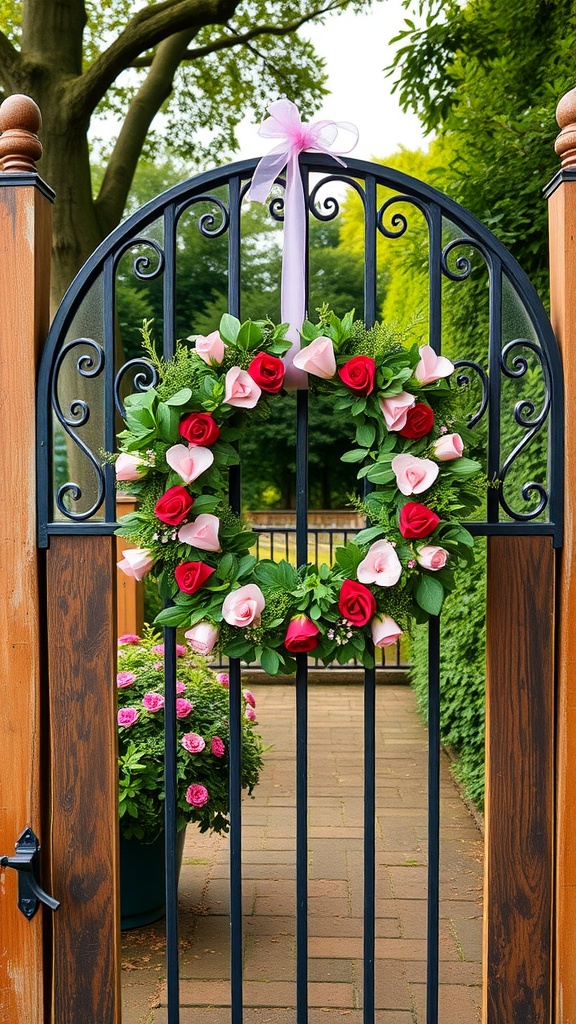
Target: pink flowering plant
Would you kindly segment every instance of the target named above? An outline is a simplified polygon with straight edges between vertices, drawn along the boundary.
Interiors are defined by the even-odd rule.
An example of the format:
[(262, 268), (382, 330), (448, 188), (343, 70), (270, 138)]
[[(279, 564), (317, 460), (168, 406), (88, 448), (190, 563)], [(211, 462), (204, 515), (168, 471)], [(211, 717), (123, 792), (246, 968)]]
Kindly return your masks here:
[(316, 324), (306, 321), (301, 329), (302, 347), (293, 364), (308, 375), (310, 389), (331, 394), (336, 415), (349, 418), (351, 447), (341, 458), (358, 466), (358, 479), (370, 483), (370, 493), (352, 502), (369, 525), (336, 552), (335, 565), (293, 567), (286, 562), (257, 561), (250, 551), (257, 537), (227, 502), (228, 468), (239, 460), (235, 442), (254, 416), (266, 416), (266, 406), (282, 397), (284, 380), (285, 325), (238, 320), (225, 314), (218, 329), (206, 337), (192, 336), (192, 346), (178, 344), (173, 361), (158, 360), (146, 325), (143, 341), (160, 379), (156, 387), (126, 399), (126, 428), (120, 435), (116, 466), (118, 483), (141, 498), (138, 511), (120, 520), (118, 532), (137, 546), (126, 550), (119, 567), (138, 580), (151, 573), (167, 606), (156, 616), (156, 625), (182, 626), (193, 651), (208, 657), (215, 648), (225, 655), (260, 664), (270, 674), (295, 671), (296, 655), (311, 652), (324, 662), (357, 660), (373, 665), (372, 647), (392, 644), (413, 623), (440, 613), (446, 593), (453, 589), (455, 568), (469, 564), (474, 540), (462, 522), (482, 500), (486, 485), (479, 462), (468, 456), (473, 441), (462, 414), (466, 389), (457, 383), (454, 365), (427, 345), (411, 344), (383, 323), (367, 329), (351, 312), (340, 318), (323, 308)]
[[(121, 831), (125, 838), (135, 838), (152, 843), (164, 826), (164, 650), (160, 635), (147, 627), (141, 637), (129, 634), (119, 638), (117, 671), (119, 758), (119, 808)], [(229, 716), (228, 676), (215, 674), (188, 644), (177, 644), (177, 793), (178, 829), (190, 822), (197, 823), (201, 831), (227, 832), (228, 828)], [(263, 749), (260, 737), (254, 728), (257, 719), (254, 696), (247, 690), (243, 697), (242, 738), (242, 786), (251, 794), (259, 779)]]

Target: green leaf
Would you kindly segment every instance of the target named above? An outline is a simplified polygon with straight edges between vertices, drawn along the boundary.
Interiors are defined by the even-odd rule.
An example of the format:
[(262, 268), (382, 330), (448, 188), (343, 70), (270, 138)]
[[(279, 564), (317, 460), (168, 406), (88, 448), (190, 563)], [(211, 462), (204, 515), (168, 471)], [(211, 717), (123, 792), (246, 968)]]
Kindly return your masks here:
[(389, 468), (377, 464), (371, 467), (370, 466), (366, 474), (367, 479), (375, 483), (382, 485), (390, 483), (396, 479), (394, 472)]
[(444, 588), (439, 580), (429, 575), (423, 574), (418, 581), (415, 592), (416, 601), (420, 607), (430, 615), (439, 615), (441, 610), (444, 598)]
[(352, 575), (356, 572), (357, 567), (363, 559), (364, 555), (360, 548), (354, 543), (351, 542), (343, 547), (337, 547), (335, 553), (336, 562), (344, 571), (348, 575)]
[(280, 659), (276, 651), (266, 647), (262, 652), (260, 663), (263, 670), (269, 675), (273, 676), (277, 674), (280, 664)]
[(376, 435), (376, 428), (374, 424), (366, 422), (359, 425), (356, 430), (356, 442), (360, 445), (366, 448), (370, 448), (374, 442)]
[(177, 393), (165, 400), (164, 404), (171, 407), (178, 407), (187, 404), (190, 400), (192, 396), (192, 392), (190, 388), (183, 388), (177, 392)]
[(166, 626), (179, 626), (188, 620), (188, 610), (177, 606), (174, 606), (163, 609), (154, 619), (154, 624)]
[(373, 527), (369, 527), (359, 532), (354, 538), (354, 544), (358, 545), (370, 543), (375, 540), (385, 535), (385, 529), (381, 526), (375, 526)]
[(465, 457), (452, 460), (444, 464), (445, 470), (458, 477), (465, 478), (474, 475), (479, 472), (482, 468), (481, 464), (474, 460), (469, 459)]
[(245, 350), (251, 350), (257, 347), (263, 339), (263, 333), (261, 327), (255, 322), (248, 320), (242, 324), (236, 338), (236, 345)]
[(229, 344), (235, 345), (236, 341), (241, 325), (239, 320), (235, 317), (227, 313), (224, 313), (220, 321), (219, 332), (222, 339)]
[(350, 450), (344, 453), (341, 457), (341, 461), (348, 463), (354, 463), (362, 461), (366, 458), (367, 452), (365, 448), (357, 449)]

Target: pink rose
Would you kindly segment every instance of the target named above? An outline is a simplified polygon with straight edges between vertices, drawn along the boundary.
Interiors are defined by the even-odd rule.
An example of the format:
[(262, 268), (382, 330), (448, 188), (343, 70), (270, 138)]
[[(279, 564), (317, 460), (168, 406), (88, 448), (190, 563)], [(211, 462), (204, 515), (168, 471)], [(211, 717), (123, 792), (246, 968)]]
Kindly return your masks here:
[(122, 634), (118, 639), (118, 645), (138, 644), (141, 642), (141, 638), (135, 634)]
[(357, 567), (357, 579), (364, 584), (374, 584), (385, 587), (394, 586), (398, 581), (403, 569), (393, 546), (389, 541), (381, 540), (371, 545), (365, 557)]
[(239, 367), (235, 366), (228, 371), (225, 378), (225, 390), (224, 403), (235, 407), (244, 408), (254, 408), (256, 405), (261, 395), (261, 389), (247, 372)]
[(256, 704), (255, 698), (252, 692), (248, 690), (243, 690), (243, 696), (246, 703), (255, 708)]
[(223, 672), (216, 674), (216, 678), (219, 683), (226, 688), (230, 687), (229, 686), (229, 675)]
[(148, 468), (143, 464), (140, 456), (123, 453), (118, 455), (115, 464), (116, 479), (119, 481), (138, 481)]
[(122, 671), (117, 673), (117, 688), (124, 688), (130, 685), (134, 682), (136, 677), (134, 673), (127, 671)]
[(402, 631), (396, 622), (391, 617), (383, 615), (377, 615), (372, 619), (371, 624), (372, 639), (375, 646), (381, 648), (394, 644), (402, 634)]
[(440, 461), (450, 461), (462, 457), (464, 446), (461, 436), (457, 433), (445, 434), (439, 438), (434, 443), (434, 456)]
[(406, 392), (401, 392), (397, 395), (392, 397), (381, 399), (379, 404), (385, 420), (388, 431), (399, 431), (405, 427), (409, 410), (416, 404), (416, 397)]
[(188, 803), (195, 807), (202, 807), (209, 801), (209, 794), (207, 788), (199, 784), (193, 784), (187, 788), (185, 798)]
[(177, 680), (176, 683), (176, 693), (179, 694), (185, 692), (186, 688), (185, 684)]
[(454, 372), (454, 365), (445, 357), (436, 355), (430, 344), (419, 348), (420, 356), (420, 360), (414, 372), (414, 376), (423, 384), (433, 383), (441, 378), (449, 377)]
[(127, 707), (129, 708), (123, 708), (118, 711), (118, 726), (129, 727), (135, 723), (139, 716), (138, 711), (134, 708)]
[(133, 548), (122, 551), (124, 558), (116, 563), (118, 567), (128, 576), (134, 578), (140, 582), (153, 566), (154, 560), (149, 549)]
[(336, 362), (332, 340), (325, 336), (320, 336), (313, 340), (309, 345), (302, 349), (294, 356), (293, 363), (297, 368), (324, 379), (330, 379), (336, 375)]
[(143, 697), (142, 702), (147, 711), (155, 712), (163, 708), (165, 703), (163, 695), (155, 692), (149, 692)]
[(256, 722), (256, 714), (254, 709), (250, 706), (247, 706), (245, 712), (245, 716), (248, 720), (252, 722)]
[(211, 449), (199, 446), (178, 444), (168, 449), (165, 457), (168, 464), (183, 480), (186, 485), (196, 479), (210, 467), (214, 460), (214, 455)]
[(185, 717), (193, 710), (193, 705), (188, 699), (184, 698), (176, 698), (176, 717), (181, 718)]
[(391, 467), (396, 476), (397, 485), (402, 494), (406, 495), (423, 493), (432, 485), (438, 476), (439, 468), (437, 464), (431, 460), (419, 458), (408, 454), (399, 454), (392, 460)]
[(198, 335), (195, 340), (195, 352), (209, 365), (220, 365), (223, 361), (225, 349), (227, 348), (218, 331), (214, 331), (210, 335), (206, 336)]
[[(182, 657), (186, 655), (187, 651), (185, 646), (181, 644), (176, 644), (176, 657)], [(164, 655), (165, 651), (165, 647), (164, 644), (159, 644), (152, 647), (152, 652), (159, 654)]]
[(194, 652), (202, 656), (206, 656), (211, 653), (218, 638), (219, 632), (218, 627), (207, 621), (201, 621), (185, 632), (185, 636), (190, 646)]
[(198, 516), (193, 522), (186, 524), (179, 529), (178, 538), (181, 542), (202, 550), (213, 551), (218, 551), (220, 548), (219, 538), (218, 534), (220, 522), (218, 517), (211, 514), (205, 513)]
[(183, 736), (181, 740), (182, 745), (189, 753), (199, 753), (205, 749), (205, 741), (200, 735), (193, 733), (188, 733)]
[(433, 545), (427, 545), (418, 549), (416, 555), (418, 563), (424, 568), (434, 571), (438, 571), (445, 566), (448, 556), (448, 551), (441, 547)]
[(223, 742), (219, 736), (213, 736), (210, 745), (210, 749), (214, 755), (214, 757), (223, 757), (226, 752), (226, 748)]
[(245, 627), (251, 624), (258, 625), (260, 622), (261, 614), (265, 606), (265, 599), (259, 587), (254, 584), (248, 584), (230, 592), (224, 600), (222, 607), (222, 614), (225, 621), (232, 626)]

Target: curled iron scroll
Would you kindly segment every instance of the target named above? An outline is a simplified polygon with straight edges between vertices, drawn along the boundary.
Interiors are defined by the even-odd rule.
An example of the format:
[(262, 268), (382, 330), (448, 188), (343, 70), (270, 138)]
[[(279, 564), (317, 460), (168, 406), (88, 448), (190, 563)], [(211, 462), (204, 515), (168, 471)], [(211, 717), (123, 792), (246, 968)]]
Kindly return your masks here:
[(523, 349), (532, 352), (541, 369), (544, 383), (544, 394), (539, 411), (532, 399), (521, 399), (514, 405), (514, 421), (522, 428), (527, 431), (504, 461), (500, 473), (500, 503), (505, 512), (512, 518), (519, 521), (529, 521), (539, 516), (548, 504), (549, 496), (544, 486), (537, 481), (527, 481), (521, 487), (521, 494), (524, 501), (529, 502), (536, 496), (538, 500), (536, 506), (529, 512), (519, 512), (512, 509), (503, 494), (505, 481), (513, 465), (548, 419), (551, 403), (551, 377), (549, 364), (544, 351), (535, 343), (526, 339), (514, 339), (503, 348), (501, 356), (501, 366), (503, 374), (511, 379), (520, 379), (526, 375), (530, 367), (528, 359), (518, 350)]
[(449, 268), (449, 258), (457, 248), (466, 246), (475, 250), (480, 253), (488, 267), (492, 270), (493, 262), (491, 252), (478, 240), (467, 236), (463, 236), (451, 240), (442, 250), (441, 265), (442, 272), (448, 279), (456, 282), (465, 280), (469, 277), (472, 270), (472, 262), (470, 257), (463, 255), (457, 256), (455, 263), (457, 269), (453, 270)]
[(131, 392), (142, 393), (157, 385), (159, 378), (157, 368), (148, 360), (142, 357), (129, 360), (122, 366), (116, 375), (114, 386), (114, 398), (116, 407), (121, 417), (125, 418), (125, 408), (120, 394), (125, 375), (130, 371), (134, 371), (132, 377)]
[(315, 185), (308, 197), (308, 207), (313, 216), (318, 220), (325, 222), (331, 221), (337, 217), (340, 211), (340, 205), (335, 196), (329, 196), (319, 199), (319, 193), (323, 188), (332, 183), (346, 184), (356, 191), (365, 206), (366, 204), (365, 191), (355, 179), (343, 174), (332, 174), (324, 177)]
[(384, 220), (385, 214), (389, 212), (394, 205), (401, 203), (408, 204), (417, 209), (424, 215), (429, 227), (431, 222), (431, 214), (428, 205), (415, 197), (403, 194), (399, 194), (391, 197), (382, 204), (377, 213), (377, 228), (384, 237), (392, 239), (396, 239), (402, 237), (408, 228), (408, 220), (406, 215), (400, 211), (393, 212), (390, 220), (391, 228), (386, 227)]
[(63, 346), (55, 362), (51, 388), (52, 405), (54, 413), (66, 434), (86, 457), (94, 473), (97, 487), (96, 497), (91, 507), (83, 512), (75, 512), (65, 505), (65, 498), (74, 503), (81, 501), (83, 493), (79, 483), (68, 481), (60, 486), (55, 497), (56, 505), (60, 513), (67, 518), (78, 522), (91, 518), (101, 506), (105, 491), (105, 480), (102, 466), (94, 454), (72, 428), (79, 428), (88, 423), (90, 416), (90, 409), (86, 400), (78, 398), (70, 401), (68, 415), (63, 412), (58, 396), (58, 379), (60, 370), (67, 355), (76, 348), (81, 346), (90, 350), (82, 352), (76, 360), (76, 368), (79, 375), (89, 379), (98, 377), (103, 371), (105, 363), (105, 354), (101, 345), (91, 338), (78, 338)]
[(198, 216), (198, 230), (203, 237), (210, 238), (216, 238), (222, 236), (228, 230), (230, 222), (230, 213), (225, 203), (215, 195), (209, 194), (200, 194), (178, 205), (176, 212), (176, 220), (178, 221), (182, 215), (198, 203), (211, 203), (217, 209), (210, 211), (206, 211)]
[(459, 386), (466, 386), (471, 384), (470, 375), (466, 370), (471, 370), (479, 379), (482, 390), (480, 401), (476, 410), (471, 415), (467, 424), (468, 428), (473, 428), (483, 417), (487, 409), (490, 395), (490, 383), (488, 375), (484, 369), (477, 362), (470, 360), (463, 359), (455, 361), (454, 365), (456, 369), (460, 370), (466, 367), (465, 371), (457, 374), (456, 381)]
[(165, 255), (162, 246), (153, 239), (140, 236), (127, 240), (114, 254), (114, 268), (116, 268), (122, 256), (127, 252), (137, 246), (146, 246), (153, 250), (157, 258), (157, 266), (152, 266), (151, 256), (144, 254), (134, 255), (133, 271), (138, 280), (146, 281), (153, 280), (162, 274), (165, 264)]

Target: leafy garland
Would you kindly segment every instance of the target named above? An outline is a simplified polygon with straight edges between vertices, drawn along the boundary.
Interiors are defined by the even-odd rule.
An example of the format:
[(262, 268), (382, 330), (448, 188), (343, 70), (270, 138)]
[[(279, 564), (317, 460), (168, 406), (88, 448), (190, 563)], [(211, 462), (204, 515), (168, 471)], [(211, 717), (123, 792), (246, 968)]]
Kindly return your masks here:
[(421, 622), (439, 613), (446, 593), (453, 589), (455, 568), (471, 562), (473, 539), (459, 521), (478, 504), (483, 486), (480, 464), (462, 454), (470, 436), (460, 418), (461, 390), (453, 381), (454, 365), (427, 346), (405, 345), (385, 323), (368, 329), (350, 313), (341, 318), (322, 308), (317, 325), (306, 321), (301, 332), (303, 346), (294, 363), (309, 374), (311, 387), (331, 394), (336, 415), (349, 416), (353, 446), (341, 460), (359, 464), (358, 478), (368, 480), (374, 489), (354, 505), (371, 524), (336, 552), (336, 563), (295, 567), (285, 561), (257, 560), (250, 552), (257, 535), (230, 508), (227, 496), (229, 467), (239, 461), (235, 443), (254, 416), (265, 416), (283, 388), (286, 325), (239, 320), (226, 313), (213, 334), (193, 337), (194, 347), (179, 343), (170, 362), (157, 357), (147, 322), (143, 330), (144, 346), (160, 377), (157, 387), (128, 396), (116, 463), (117, 482), (139, 498), (139, 510), (121, 518), (117, 533), (138, 546), (125, 551), (118, 567), (138, 580), (151, 571), (166, 606), (155, 619), (155, 624), (183, 627), (194, 651), (207, 656), (217, 643), (223, 655), (260, 663), (268, 674), (295, 671), (295, 653), (311, 651), (324, 662), (357, 660), (373, 666), (372, 646), (391, 645), (413, 621)]

